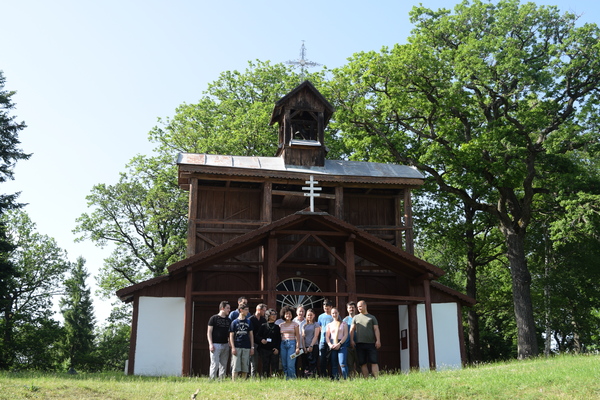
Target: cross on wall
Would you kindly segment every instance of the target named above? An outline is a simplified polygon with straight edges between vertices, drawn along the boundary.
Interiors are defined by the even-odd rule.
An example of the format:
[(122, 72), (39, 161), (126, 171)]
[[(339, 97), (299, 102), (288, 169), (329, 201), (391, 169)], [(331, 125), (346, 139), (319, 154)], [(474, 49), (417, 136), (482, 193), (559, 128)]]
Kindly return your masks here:
[(323, 188), (313, 186), (319, 183), (318, 181), (315, 181), (313, 175), (310, 175), (310, 180), (304, 182), (310, 185), (306, 187), (302, 187), (302, 190), (307, 190), (310, 192), (304, 194), (305, 198), (306, 196), (310, 197), (310, 212), (314, 212), (314, 198), (316, 197), (320, 197), (320, 193), (315, 193), (315, 191), (321, 191), (322, 189)]

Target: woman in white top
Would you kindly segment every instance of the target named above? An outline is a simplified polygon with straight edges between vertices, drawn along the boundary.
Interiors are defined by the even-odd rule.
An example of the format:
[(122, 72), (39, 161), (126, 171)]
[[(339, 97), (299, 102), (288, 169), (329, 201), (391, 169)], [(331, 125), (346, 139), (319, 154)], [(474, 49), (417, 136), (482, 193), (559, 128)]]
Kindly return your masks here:
[(349, 331), (347, 324), (341, 320), (338, 309), (334, 308), (331, 311), (331, 315), (333, 319), (326, 327), (326, 332), (325, 339), (331, 351), (332, 378), (339, 379), (339, 371), (341, 367), (343, 379), (347, 379), (348, 375), (347, 358), (347, 345), (346, 341), (348, 337)]

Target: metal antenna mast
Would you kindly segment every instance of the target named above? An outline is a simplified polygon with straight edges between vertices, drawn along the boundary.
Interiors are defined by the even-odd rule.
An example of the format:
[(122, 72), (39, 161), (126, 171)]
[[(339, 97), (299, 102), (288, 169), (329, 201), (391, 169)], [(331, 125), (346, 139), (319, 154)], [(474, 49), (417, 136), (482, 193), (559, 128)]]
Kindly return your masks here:
[(301, 80), (303, 80), (306, 72), (306, 67), (311, 67), (320, 66), (321, 64), (312, 61), (306, 60), (306, 48), (303, 39), (300, 52), (300, 59), (287, 61), (286, 64), (297, 66), (300, 66), (301, 73), (300, 76)]

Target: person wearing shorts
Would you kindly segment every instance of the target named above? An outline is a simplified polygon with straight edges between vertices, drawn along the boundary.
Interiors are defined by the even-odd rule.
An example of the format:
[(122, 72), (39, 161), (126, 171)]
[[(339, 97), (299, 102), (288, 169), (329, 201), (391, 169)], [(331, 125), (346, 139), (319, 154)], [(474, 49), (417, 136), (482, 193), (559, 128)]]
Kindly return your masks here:
[(357, 360), (364, 378), (368, 378), (369, 374), (368, 365), (371, 365), (371, 373), (375, 379), (379, 376), (378, 355), (377, 350), (381, 347), (379, 327), (377, 319), (372, 315), (368, 313), (366, 302), (361, 300), (357, 305), (359, 313), (352, 320), (350, 335), (351, 346), (356, 349)]
[(229, 339), (232, 352), (232, 380), (239, 378), (245, 379), (249, 371), (250, 359), (254, 352), (253, 343), (254, 343), (252, 325), (250, 321), (247, 317), (249, 309), (247, 305), (242, 305), (239, 309), (239, 316), (231, 322)]

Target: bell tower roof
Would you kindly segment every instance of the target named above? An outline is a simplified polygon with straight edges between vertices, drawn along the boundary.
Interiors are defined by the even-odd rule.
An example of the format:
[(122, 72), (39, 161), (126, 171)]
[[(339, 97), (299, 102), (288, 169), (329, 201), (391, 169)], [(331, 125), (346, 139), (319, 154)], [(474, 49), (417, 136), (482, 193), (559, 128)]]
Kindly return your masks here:
[(310, 82), (306, 80), (286, 95), (276, 102), (271, 118), (270, 125), (278, 123), (279, 127), (279, 144), (277, 155), (284, 158), (285, 164), (307, 166), (323, 166), (327, 150), (324, 143), (324, 130), (334, 112), (334, 108)]

